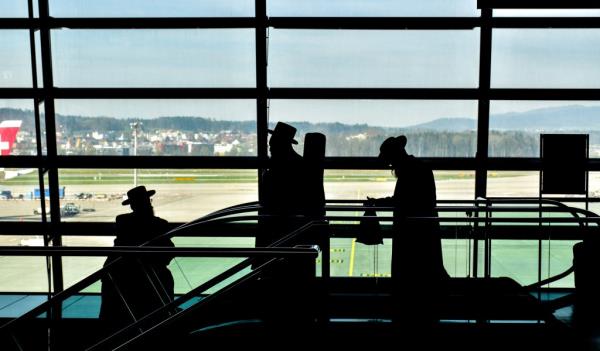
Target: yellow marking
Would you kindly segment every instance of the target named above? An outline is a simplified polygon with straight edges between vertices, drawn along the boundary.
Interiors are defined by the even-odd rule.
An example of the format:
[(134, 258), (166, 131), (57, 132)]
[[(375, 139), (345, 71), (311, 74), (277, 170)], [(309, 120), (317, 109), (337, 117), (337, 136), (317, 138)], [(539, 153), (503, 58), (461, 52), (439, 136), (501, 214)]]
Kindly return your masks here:
[(350, 258), (349, 273), (350, 278), (352, 276), (353, 276), (354, 263), (355, 259), (356, 238), (352, 239)]
[(388, 181), (388, 178), (386, 177), (377, 177), (376, 176), (375, 181), (380, 182), (384, 182)]
[(391, 273), (363, 273), (362, 272), (361, 277), (391, 277)]
[(177, 177), (176, 176), (175, 181), (179, 182), (182, 181), (184, 182), (193, 181), (197, 180), (193, 177)]
[[(342, 259), (330, 259), (330, 261), (328, 262), (335, 264), (340, 264), (344, 262), (344, 260)], [(321, 259), (317, 259), (316, 262), (318, 264), (322, 262), (322, 260)]]

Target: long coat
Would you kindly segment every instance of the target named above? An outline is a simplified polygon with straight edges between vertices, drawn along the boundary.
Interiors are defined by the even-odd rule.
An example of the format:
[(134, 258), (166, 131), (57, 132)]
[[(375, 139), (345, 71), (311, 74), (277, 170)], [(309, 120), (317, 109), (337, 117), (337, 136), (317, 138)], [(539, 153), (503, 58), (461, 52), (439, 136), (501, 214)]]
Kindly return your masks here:
[(307, 193), (305, 163), (301, 156), (295, 153), (290, 158), (283, 161), (272, 162), (270, 168), (263, 173), (261, 185), (261, 201), (262, 209), (259, 213), (270, 217), (265, 219), (261, 219), (259, 223), (259, 231), (256, 238), (256, 247), (266, 247), (306, 223), (307, 219), (293, 217), (307, 215), (307, 208), (309, 194)]
[(436, 202), (436, 189), (432, 170), (420, 160), (410, 155), (396, 171), (397, 180), (393, 196), (378, 200), (377, 205), (394, 206), (394, 234), (392, 246), (392, 277), (406, 282), (421, 283), (428, 285), (435, 285), (439, 280), (449, 277), (443, 265), (439, 221), (410, 220), (409, 217), (437, 217)]
[[(102, 286), (101, 290), (102, 300), (100, 318), (118, 326), (123, 326), (131, 323), (133, 319), (123, 303), (119, 293), (123, 296), (131, 311), (137, 319), (151, 312), (174, 298), (174, 282), (171, 272), (167, 267), (173, 256), (164, 257), (139, 258), (124, 257), (109, 270), (112, 279), (112, 283), (106, 276), (102, 278)], [(144, 216), (134, 213), (118, 215), (116, 221), (116, 238), (114, 242), (114, 246), (140, 246), (149, 240), (160, 236), (168, 231), (168, 222), (158, 217), (152, 216)], [(173, 247), (174, 245), (169, 238), (161, 237), (148, 245), (153, 246)], [(113, 255), (108, 257), (104, 265), (106, 266), (119, 258), (119, 256)], [(152, 282), (148, 280), (148, 272), (152, 278)], [(157, 295), (155, 287), (160, 289)]]

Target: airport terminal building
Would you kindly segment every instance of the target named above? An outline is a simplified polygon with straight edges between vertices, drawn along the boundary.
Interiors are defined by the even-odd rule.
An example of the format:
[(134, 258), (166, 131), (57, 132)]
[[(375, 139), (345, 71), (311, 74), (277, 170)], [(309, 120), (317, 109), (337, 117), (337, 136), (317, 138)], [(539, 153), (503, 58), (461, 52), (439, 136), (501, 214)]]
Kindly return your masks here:
[[(0, 348), (10, 350), (83, 350), (144, 349), (150, 345), (186, 349), (211, 342), (252, 345), (318, 337), (326, 345), (356, 348), (351, 336), (375, 337), (405, 345), (413, 341), (427, 347), (429, 338), (448, 349), (507, 348), (595, 349), (600, 313), (594, 282), (600, 220), (600, 21), (600, 6), (591, 1), (479, 0), (175, 0), (165, 1), (1, 0), (0, 11)], [(419, 226), (398, 226), (401, 208), (380, 202), (375, 212), (382, 244), (364, 243), (366, 199), (393, 197), (401, 171), (378, 157), (383, 141), (401, 135), (406, 137), (405, 151), (434, 172), (435, 214), (402, 218), (436, 225), (447, 279), (431, 304), (433, 324), (410, 307), (422, 286), (411, 278), (392, 276), (392, 258), (419, 252), (414, 239), (424, 235)], [(274, 165), (270, 140), (278, 121), (294, 127), (294, 150), (305, 159), (306, 179), (288, 187), (324, 193), (322, 214), (296, 214), (273, 225), (274, 214), (265, 208), (269, 191), (268, 172)], [(128, 190), (141, 185), (150, 190), (154, 214), (169, 222), (162, 235), (174, 244), (118, 245), (116, 216), (130, 212)], [(136, 263), (160, 303), (139, 315), (106, 257)], [(105, 286), (113, 284), (129, 316), (110, 326), (100, 317)], [(164, 294), (164, 283), (148, 263), (168, 256), (175, 298)], [(280, 230), (270, 246), (255, 244), (258, 233)], [(323, 135), (326, 141), (315, 158), (312, 136)]]

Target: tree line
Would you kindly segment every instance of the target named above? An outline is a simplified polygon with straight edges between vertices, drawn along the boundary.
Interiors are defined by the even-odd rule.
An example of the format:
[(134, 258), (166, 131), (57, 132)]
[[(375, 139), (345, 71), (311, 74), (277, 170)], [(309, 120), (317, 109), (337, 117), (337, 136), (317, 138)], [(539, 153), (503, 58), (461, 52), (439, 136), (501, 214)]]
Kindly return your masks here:
[[(308, 132), (321, 132), (327, 136), (327, 156), (373, 156), (379, 154), (379, 146), (387, 137), (404, 134), (408, 137), (407, 151), (419, 157), (475, 157), (477, 134), (475, 130), (454, 131), (411, 128), (386, 128), (361, 124), (288, 122), (298, 128), (297, 138), (300, 143), (299, 151), (302, 147), (303, 135)], [(175, 130), (185, 132), (219, 133), (225, 131), (247, 134), (256, 134), (256, 121), (231, 121), (199, 117), (176, 116), (151, 119), (143, 119), (142, 131), (151, 132), (162, 130)], [(490, 130), (489, 135), (489, 155), (493, 157), (539, 157), (539, 131), (524, 130)], [(95, 131), (102, 133), (121, 133), (125, 136), (131, 136), (130, 123), (141, 120), (129, 118), (72, 116), (56, 115), (57, 131), (71, 136), (85, 134)], [(15, 119), (23, 120), (22, 130), (35, 133), (33, 111), (9, 108), (0, 108), (0, 120)], [(579, 131), (590, 135), (590, 144), (600, 144), (600, 131)], [(578, 133), (578, 131), (568, 131), (572, 133)], [(272, 128), (275, 123), (270, 123)]]

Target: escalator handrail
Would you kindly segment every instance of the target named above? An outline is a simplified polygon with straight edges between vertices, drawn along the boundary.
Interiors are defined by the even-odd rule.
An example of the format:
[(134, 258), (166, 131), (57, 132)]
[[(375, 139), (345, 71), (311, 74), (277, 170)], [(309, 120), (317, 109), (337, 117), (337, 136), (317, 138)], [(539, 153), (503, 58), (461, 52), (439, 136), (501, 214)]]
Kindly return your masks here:
[[(106, 272), (108, 270), (119, 262), (121, 258), (119, 258), (91, 274), (64, 290), (59, 292), (50, 299), (15, 319), (9, 321), (0, 327), (1, 330), (10, 325), (24, 319), (30, 318), (48, 310), (52, 306), (79, 292), (81, 290), (87, 287), (101, 278)], [(243, 217), (218, 218), (208, 219), (203, 223), (208, 224), (225, 223), (243, 220), (256, 219), (261, 216), (245, 216)], [(156, 238), (141, 245), (142, 246), (146, 246), (156, 239)]]
[[(184, 310), (179, 311), (169, 317), (130, 339), (121, 345), (112, 350), (126, 349), (132, 343), (138, 340), (148, 334), (170, 323), (175, 319), (184, 317), (193, 311), (195, 311), (201, 306), (205, 306), (216, 299), (220, 298), (241, 285), (258, 277), (265, 268), (277, 261), (276, 259), (271, 259), (262, 264), (251, 272), (215, 293), (204, 298), (196, 304)], [(135, 328), (146, 320), (163, 311), (174, 306), (182, 303), (178, 298), (176, 304), (173, 302), (154, 311), (148, 315), (107, 337), (91, 347), (86, 349), (86, 351), (105, 350), (105, 343), (111, 342), (111, 339), (118, 337), (123, 333)]]
[[(77, 255), (79, 249), (88, 249), (92, 251), (85, 255), (99, 256), (103, 255), (118, 254), (122, 256), (146, 254), (151, 255), (162, 255), (172, 253), (176, 253), (180, 257), (250, 257), (246, 260), (252, 260), (257, 257), (269, 257), (278, 258), (302, 254), (311, 253), (315, 250), (304, 248), (245, 248), (241, 249), (231, 248), (183, 248), (153, 247), (147, 246), (145, 247), (100, 247), (95, 248), (87, 247), (69, 247), (68, 249), (57, 247), (31, 247), (27, 248), (15, 247), (0, 247), (0, 252), (4, 255), (12, 255), (10, 251), (20, 252), (25, 251), (24, 256), (73, 256)], [(37, 316), (46, 311), (54, 305), (62, 302), (88, 286), (90, 281), (93, 283), (102, 278), (106, 269), (110, 266), (106, 266), (68, 288), (58, 293), (49, 300), (36, 307), (17, 318), (11, 320), (0, 326), (0, 331), (7, 329), (14, 323)]]
[[(185, 303), (198, 295), (202, 292), (218, 284), (251, 265), (255, 261), (252, 259), (246, 259), (221, 273), (176, 299), (163, 306), (137, 321), (118, 331), (106, 339), (95, 345), (90, 350), (100, 347), (101, 343), (106, 342), (109, 338), (118, 336), (119, 334), (136, 327), (153, 316), (161, 312)], [(317, 226), (327, 225), (326, 221), (317, 220), (313, 220), (284, 236), (267, 247), (277, 247), (282, 245), (302, 234), (308, 230), (312, 229)], [(250, 273), (253, 277), (257, 274), (268, 264), (275, 261), (277, 259), (272, 259), (258, 267)], [(206, 304), (205, 299), (198, 303)], [(193, 310), (193, 306), (185, 310)], [(177, 315), (185, 311), (181, 311), (176, 314)]]

